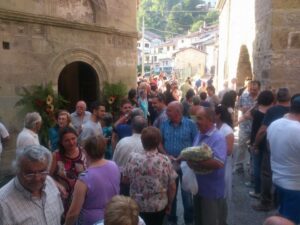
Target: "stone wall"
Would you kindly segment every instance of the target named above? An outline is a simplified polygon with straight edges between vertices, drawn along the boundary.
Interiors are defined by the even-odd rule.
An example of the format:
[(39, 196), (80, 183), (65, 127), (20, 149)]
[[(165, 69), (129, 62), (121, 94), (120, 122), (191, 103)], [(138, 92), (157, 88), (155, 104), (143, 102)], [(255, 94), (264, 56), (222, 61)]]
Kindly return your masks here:
[[(15, 147), (15, 134), (21, 129), (23, 119), (18, 115), (14, 106), (18, 98), (21, 88), (33, 85), (51, 81), (57, 90), (59, 74), (67, 64), (78, 61), (86, 63), (96, 71), (99, 81), (100, 91), (103, 87), (104, 82), (117, 82), (121, 80), (130, 88), (136, 86), (136, 44), (137, 40), (136, 17), (136, 1), (108, 0), (30, 0), (12, 0), (8, 1), (0, 1), (0, 110), (0, 117), (12, 134), (10, 149)], [(7, 163), (12, 154), (4, 151), (2, 163)]]
[[(263, 88), (268, 88), (289, 87), (292, 93), (299, 92), (300, 82), (299, 78), (300, 60), (300, 0), (251, 0), (247, 1), (229, 0), (219, 0), (217, 6), (220, 11), (220, 33), (218, 75), (218, 86), (222, 87), (221, 85), (225, 79), (232, 78), (238, 74), (238, 54), (239, 50), (242, 45), (246, 46), (249, 52), (249, 58), (252, 68), (254, 78), (262, 81)], [(238, 86), (242, 85), (242, 79), (238, 78)]]
[(292, 93), (300, 92), (300, 30), (300, 1), (296, 0), (272, 0), (272, 20), (271, 43), (270, 47), (272, 52), (271, 68), (269, 71), (269, 77), (266, 78), (262, 76), (272, 87), (289, 87)]
[[(136, 42), (137, 38), (136, 27), (136, 2), (125, 4), (118, 0), (110, 1), (106, 4), (103, 0), (94, 1), (84, 0), (86, 1), (72, 0), (60, 1), (56, 0), (46, 1), (24, 0), (0, 1), (0, 39), (2, 45), (0, 49), (0, 97), (1, 107), (0, 116), (7, 121), (9, 127), (15, 127), (16, 115), (11, 113), (18, 94), (22, 86), (29, 86), (33, 84), (39, 84), (46, 81), (52, 81), (54, 85), (57, 85), (59, 73), (65, 65), (74, 61), (83, 61), (94, 67), (99, 76), (101, 90), (104, 81), (115, 82), (122, 80), (129, 86), (135, 85), (136, 61)], [(94, 15), (96, 21), (91, 20)]]

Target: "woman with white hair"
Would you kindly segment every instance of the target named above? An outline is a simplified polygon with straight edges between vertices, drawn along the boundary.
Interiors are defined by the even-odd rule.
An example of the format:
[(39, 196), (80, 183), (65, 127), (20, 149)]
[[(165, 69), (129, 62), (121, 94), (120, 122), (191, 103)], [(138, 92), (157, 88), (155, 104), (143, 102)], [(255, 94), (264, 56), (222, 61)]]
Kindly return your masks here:
[(40, 144), (39, 141), (38, 133), (41, 127), (42, 123), (42, 119), (39, 113), (37, 112), (31, 112), (26, 114), (24, 122), (24, 127), (23, 129), (19, 134), (17, 138), (17, 149), (27, 147), (25, 146), (34, 145), (38, 145)]
[(59, 110), (56, 116), (56, 120), (57, 122), (53, 127), (49, 128), (48, 132), (49, 140), (49, 149), (52, 151), (54, 151), (58, 149), (59, 135), (59, 131), (63, 129), (65, 127), (70, 126), (74, 128), (72, 124), (71, 123), (71, 117), (69, 113), (65, 110)]

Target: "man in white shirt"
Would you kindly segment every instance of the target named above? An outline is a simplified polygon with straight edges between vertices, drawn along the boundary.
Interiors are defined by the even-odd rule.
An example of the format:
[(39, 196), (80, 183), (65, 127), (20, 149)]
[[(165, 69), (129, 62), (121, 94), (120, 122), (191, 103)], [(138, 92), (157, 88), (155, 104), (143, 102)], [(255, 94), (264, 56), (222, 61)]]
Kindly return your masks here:
[[(141, 140), (141, 133), (144, 128), (147, 127), (147, 120), (142, 116), (135, 116), (132, 120), (131, 124), (132, 132), (133, 132), (132, 136), (126, 137), (120, 140), (116, 146), (113, 157), (113, 159), (119, 167), (122, 174), (123, 169), (126, 165), (132, 153), (143, 152), (144, 150)], [(130, 185), (121, 183), (120, 192), (122, 195), (129, 196), (129, 186)]]
[(93, 136), (103, 135), (102, 127), (100, 122), (103, 118), (106, 112), (106, 110), (104, 104), (101, 103), (97, 101), (98, 102), (93, 102), (91, 105), (91, 109), (92, 113), (91, 117), (87, 122), (82, 125), (82, 131), (79, 137), (79, 143), (81, 143), (90, 137)]
[(16, 177), (0, 189), (0, 225), (12, 224), (17, 225), (35, 224), (44, 225), (61, 225), (61, 217), (64, 211), (60, 194), (53, 179), (49, 176), (49, 168), (51, 164), (52, 158), (51, 152), (43, 146), (37, 145), (32, 145), (26, 147), (17, 153), (15, 168), (17, 172)]
[(300, 140), (299, 136), (300, 132), (300, 93), (293, 96), (291, 100), (290, 112), (286, 116), (271, 123), (267, 130), (267, 139), (269, 143), (271, 155), (271, 164), (273, 184), (276, 186), (276, 190), (279, 198), (279, 214), (292, 221), (296, 224), (300, 224), (300, 146)]
[(78, 133), (79, 134), (81, 133), (82, 129), (82, 125), (90, 119), (91, 115), (92, 114), (88, 111), (86, 111), (86, 103), (83, 101), (81, 100), (77, 102), (76, 107), (76, 111), (71, 114), (71, 120), (72, 124)]
[(122, 171), (123, 167), (125, 166), (127, 162), (130, 157), (131, 153), (135, 152), (143, 152), (144, 150), (141, 140), (141, 133), (144, 128), (147, 127), (147, 123), (146, 119), (141, 116), (137, 116), (135, 117), (134, 117), (131, 123), (132, 130), (133, 132), (132, 136), (126, 137), (120, 140), (118, 143), (114, 152), (113, 159)]
[(26, 114), (24, 122), (24, 127), (22, 131), (18, 134), (16, 146), (17, 146), (17, 149), (21, 149), (27, 146), (32, 145), (40, 145), (38, 134), (42, 124), (42, 119), (39, 113), (37, 112), (32, 112)]

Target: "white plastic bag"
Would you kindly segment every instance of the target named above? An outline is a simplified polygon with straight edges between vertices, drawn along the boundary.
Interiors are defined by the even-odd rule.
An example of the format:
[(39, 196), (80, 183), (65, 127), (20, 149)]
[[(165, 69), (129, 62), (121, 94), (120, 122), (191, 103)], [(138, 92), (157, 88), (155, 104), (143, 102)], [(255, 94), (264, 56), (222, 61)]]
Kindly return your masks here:
[(191, 193), (194, 195), (196, 195), (198, 192), (198, 185), (195, 173), (194, 172), (187, 164), (186, 161), (182, 161), (180, 166), (182, 171), (182, 188), (183, 190)]

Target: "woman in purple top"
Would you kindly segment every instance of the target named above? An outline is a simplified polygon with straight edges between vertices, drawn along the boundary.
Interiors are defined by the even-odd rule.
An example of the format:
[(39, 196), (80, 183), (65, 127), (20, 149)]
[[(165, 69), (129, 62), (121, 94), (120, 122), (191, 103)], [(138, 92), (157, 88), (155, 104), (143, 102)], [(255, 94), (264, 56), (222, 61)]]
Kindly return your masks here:
[(88, 169), (80, 175), (74, 187), (73, 198), (70, 208), (67, 214), (65, 224), (68, 225), (78, 224), (83, 225), (91, 225), (104, 218), (104, 210), (106, 203), (110, 201), (113, 196), (119, 194), (120, 178), (120, 173), (118, 167), (114, 162), (104, 159), (105, 145), (105, 140), (101, 135), (96, 137), (92, 137), (86, 140), (84, 148), (86, 152), (88, 163)]

